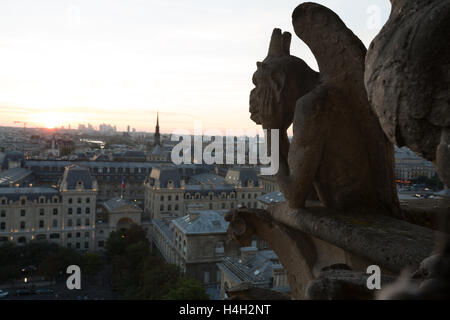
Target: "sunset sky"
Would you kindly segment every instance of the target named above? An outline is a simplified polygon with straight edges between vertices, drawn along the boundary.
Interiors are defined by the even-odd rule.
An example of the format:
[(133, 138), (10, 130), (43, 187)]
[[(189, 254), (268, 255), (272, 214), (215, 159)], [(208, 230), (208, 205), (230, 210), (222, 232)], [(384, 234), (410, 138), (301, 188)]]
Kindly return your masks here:
[[(295, 36), (291, 23), (291, 13), (301, 0), (122, 0), (53, 0), (1, 0), (0, 5), (0, 125), (13, 126), (15, 121), (26, 121), (28, 126), (76, 126), (80, 123), (97, 125), (101, 123), (116, 124), (119, 130), (125, 130), (128, 124), (138, 130), (153, 131), (155, 122), (156, 110), (160, 110), (160, 123), (162, 131), (168, 133), (175, 129), (192, 129), (195, 120), (200, 121), (205, 129), (240, 129), (257, 128), (249, 118), (248, 95), (253, 86), (251, 80), (257, 62), (265, 58), (272, 29), (276, 26), (293, 34), (291, 53), (302, 58), (313, 68), (318, 69), (308, 48)], [(389, 0), (331, 0), (318, 2), (333, 9), (367, 46), (388, 18), (390, 7)]]

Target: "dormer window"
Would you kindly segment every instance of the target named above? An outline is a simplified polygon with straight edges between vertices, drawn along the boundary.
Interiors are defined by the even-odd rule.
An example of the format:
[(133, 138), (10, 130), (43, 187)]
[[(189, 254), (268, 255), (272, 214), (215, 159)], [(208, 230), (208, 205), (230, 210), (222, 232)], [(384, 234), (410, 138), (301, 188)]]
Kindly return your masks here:
[(1, 199), (1, 204), (4, 205), (8, 204), (7, 203), (7, 200), (4, 198)]
[(83, 187), (83, 182), (81, 181), (79, 181), (76, 183), (77, 189), (82, 189)]

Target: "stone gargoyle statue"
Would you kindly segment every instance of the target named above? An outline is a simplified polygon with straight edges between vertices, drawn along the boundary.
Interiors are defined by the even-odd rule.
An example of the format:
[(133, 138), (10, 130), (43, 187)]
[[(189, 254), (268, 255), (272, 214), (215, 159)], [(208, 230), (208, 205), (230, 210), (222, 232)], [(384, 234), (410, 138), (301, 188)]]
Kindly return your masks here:
[[(324, 6), (313, 3), (303, 3), (296, 8), (292, 16), (295, 33), (309, 46), (317, 60), (320, 73), (315, 72), (302, 60), (289, 54), (291, 35), (278, 29), (273, 30), (268, 55), (262, 62), (258, 62), (253, 78), (255, 87), (250, 94), (250, 107), (251, 119), (266, 129), (280, 129), (280, 169), (276, 176), (276, 180), (291, 209), (303, 208), (308, 195), (314, 187), (322, 204), (326, 207), (340, 210), (367, 209), (396, 217), (400, 212), (394, 179), (394, 154), (393, 145), (386, 137), (375, 114), (370, 108), (364, 85), (364, 66), (366, 49), (362, 43), (334, 12)], [(286, 132), (293, 123), (293, 138), (290, 144)]]
[[(365, 83), (370, 103), (375, 111), (388, 138), (399, 146), (406, 146), (428, 160), (432, 162), (445, 185), (450, 187), (450, 0), (391, 0), (391, 14), (386, 24), (370, 45), (366, 59)], [(406, 275), (397, 283), (380, 294), (380, 298), (387, 299), (450, 299), (450, 247), (449, 230), (443, 227), (441, 237), (438, 238), (437, 253), (424, 260), (412, 278), (424, 279), (420, 287), (415, 286)], [(444, 205), (450, 214), (450, 199)]]
[(381, 31), (372, 42), (367, 53), (366, 64), (365, 82), (370, 103), (375, 111), (388, 138), (399, 146), (406, 146), (428, 160), (432, 161), (445, 185), (450, 188), (450, 0), (391, 0), (392, 9), (389, 19)]

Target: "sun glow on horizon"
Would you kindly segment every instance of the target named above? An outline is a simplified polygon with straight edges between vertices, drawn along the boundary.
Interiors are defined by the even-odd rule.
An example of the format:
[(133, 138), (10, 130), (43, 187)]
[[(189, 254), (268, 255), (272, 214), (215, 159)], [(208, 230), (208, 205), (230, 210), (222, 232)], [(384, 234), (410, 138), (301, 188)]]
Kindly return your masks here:
[(51, 129), (59, 127), (66, 125), (74, 120), (75, 119), (68, 114), (63, 112), (45, 112), (41, 113), (33, 114), (30, 118), (29, 122), (39, 124), (47, 128), (47, 129)]

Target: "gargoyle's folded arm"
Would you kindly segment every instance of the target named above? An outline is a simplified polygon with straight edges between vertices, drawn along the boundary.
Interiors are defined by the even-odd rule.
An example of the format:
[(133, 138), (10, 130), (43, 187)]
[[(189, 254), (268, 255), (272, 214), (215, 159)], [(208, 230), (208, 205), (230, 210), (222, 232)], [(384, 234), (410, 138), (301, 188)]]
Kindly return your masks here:
[[(280, 155), (280, 168), (276, 178), (278, 184), (289, 204), (293, 208), (300, 208), (304, 206), (307, 197), (313, 187), (313, 182), (321, 161), (326, 133), (328, 128), (325, 120), (326, 114), (325, 112), (327, 95), (324, 86), (320, 86), (300, 99), (297, 103), (294, 120), (294, 134), (292, 142), (289, 149), (288, 160), (284, 157)], [(299, 196), (298, 190), (302, 191)]]

